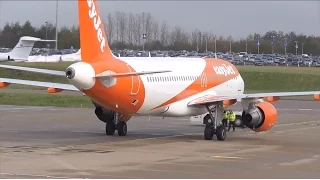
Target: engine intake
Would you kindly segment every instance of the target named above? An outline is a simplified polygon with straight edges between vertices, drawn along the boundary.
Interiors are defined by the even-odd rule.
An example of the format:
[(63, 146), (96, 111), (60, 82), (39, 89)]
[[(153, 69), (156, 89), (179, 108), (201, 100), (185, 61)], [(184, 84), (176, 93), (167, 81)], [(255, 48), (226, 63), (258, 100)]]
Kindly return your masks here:
[(256, 105), (256, 107), (252, 109), (250, 109), (248, 113), (244, 113), (242, 117), (243, 123), (249, 128), (257, 132), (267, 131), (268, 130), (272, 128), (275, 124), (277, 120), (277, 113), (276, 109), (271, 103), (267, 102), (263, 102)]

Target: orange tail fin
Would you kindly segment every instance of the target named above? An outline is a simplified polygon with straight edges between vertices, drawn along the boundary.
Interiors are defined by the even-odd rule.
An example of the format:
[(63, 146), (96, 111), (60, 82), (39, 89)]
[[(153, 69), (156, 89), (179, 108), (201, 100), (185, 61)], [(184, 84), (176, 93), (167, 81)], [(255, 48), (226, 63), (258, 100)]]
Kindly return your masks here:
[(113, 56), (108, 44), (107, 39), (104, 28), (104, 25), (101, 18), (98, 4), (96, 0), (78, 0), (78, 12), (80, 32), (80, 39), (81, 57), (82, 61), (90, 63), (102, 60), (106, 60), (113, 57)]

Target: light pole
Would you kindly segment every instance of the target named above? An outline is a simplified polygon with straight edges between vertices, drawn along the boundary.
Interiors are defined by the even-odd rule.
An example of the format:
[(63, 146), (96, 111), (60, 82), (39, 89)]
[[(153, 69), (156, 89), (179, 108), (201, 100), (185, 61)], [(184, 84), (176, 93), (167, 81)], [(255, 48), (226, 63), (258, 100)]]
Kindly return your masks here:
[(55, 34), (55, 40), (56, 40), (55, 44), (55, 48), (57, 51), (58, 47), (58, 0), (56, 0), (56, 16), (55, 29), (56, 27)]
[(294, 41), (296, 45), (295, 44), (296, 52), (296, 57), (297, 55), (298, 43), (298, 41)]
[(248, 50), (248, 38), (246, 41), (246, 54)]
[(207, 52), (207, 43), (208, 37), (206, 35), (206, 54)]
[(287, 38), (284, 38), (284, 42), (285, 50), (285, 56), (287, 53)]
[(196, 41), (197, 39), (197, 49), (196, 50), (198, 54), (199, 50), (199, 39), (200, 35), (198, 33), (197, 37)]
[(216, 43), (216, 34), (214, 38), (215, 38), (214, 40), (215, 50), (215, 58), (217, 58), (216, 52), (217, 54), (217, 50), (216, 47), (217, 49), (216, 45), (218, 45)]
[(301, 54), (305, 53), (303, 52), (304, 50), (304, 43), (302, 41), (302, 48), (301, 52), (302, 50)]
[(272, 54), (274, 54), (274, 37), (276, 36), (271, 36), (272, 40), (271, 42), (272, 46)]
[(143, 36), (143, 50), (144, 52), (145, 40), (147, 37), (146, 31), (145, 20), (145, 14), (147, 13), (143, 12), (142, 15), (143, 13), (143, 33), (144, 31)]
[(257, 49), (259, 55), (260, 53), (260, 37), (258, 37), (257, 44)]
[(229, 44), (230, 48), (229, 46), (230, 52), (231, 54), (232, 50), (232, 38), (233, 37), (229, 36), (230, 40), (230, 46)]
[[(45, 30), (46, 34), (45, 40), (47, 40), (47, 26), (48, 22), (47, 21), (45, 22), (46, 26), (45, 29), (46, 27), (46, 32)], [(48, 46), (47, 41), (46, 43), (46, 49)]]
[(0, 33), (2, 30), (1, 20), (2, 16), (1, 18), (2, 7), (1, 9), (2, 5), (1, 7), (2, 0), (0, 0)]

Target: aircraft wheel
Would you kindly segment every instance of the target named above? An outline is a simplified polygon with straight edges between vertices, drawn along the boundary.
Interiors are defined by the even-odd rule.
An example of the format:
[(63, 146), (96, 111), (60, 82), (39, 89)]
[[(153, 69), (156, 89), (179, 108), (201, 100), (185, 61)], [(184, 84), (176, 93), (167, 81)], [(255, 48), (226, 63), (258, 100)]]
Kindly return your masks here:
[(211, 118), (210, 114), (207, 114), (203, 119), (203, 124), (208, 125), (213, 125), (213, 122)]
[(106, 134), (109, 135), (114, 135), (116, 128), (115, 124), (113, 123), (106, 123)]
[(127, 132), (127, 126), (126, 122), (120, 121), (119, 121), (117, 125), (118, 135), (121, 136), (126, 136)]
[(226, 131), (224, 127), (222, 126), (218, 126), (217, 129), (216, 135), (218, 140), (220, 141), (224, 141), (226, 137)]
[(204, 136), (205, 140), (212, 140), (213, 139), (214, 131), (213, 133), (213, 128), (210, 126), (206, 126), (204, 130)]

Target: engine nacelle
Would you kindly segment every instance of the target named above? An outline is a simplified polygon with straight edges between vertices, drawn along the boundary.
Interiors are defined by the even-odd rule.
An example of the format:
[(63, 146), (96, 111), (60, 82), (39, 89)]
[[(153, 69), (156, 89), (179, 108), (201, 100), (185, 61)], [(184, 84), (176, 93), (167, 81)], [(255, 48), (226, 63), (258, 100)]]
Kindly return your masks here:
[(242, 118), (244, 124), (249, 128), (256, 132), (261, 132), (266, 131), (272, 128), (275, 124), (277, 120), (278, 116), (277, 110), (276, 109), (271, 103), (267, 102), (261, 102), (263, 103), (258, 103), (255, 108), (251, 109), (250, 109), (248, 113), (243, 113)]
[[(92, 101), (95, 107), (95, 113), (96, 115), (99, 119), (100, 120), (106, 123), (109, 122), (113, 121), (115, 119), (115, 115), (116, 115), (115, 111), (110, 110), (105, 108), (93, 101)], [(121, 114), (118, 114), (118, 120), (121, 121), (127, 122), (128, 121), (131, 119), (131, 116), (125, 116)]]
[(99, 119), (100, 120), (106, 123), (112, 121), (114, 118), (114, 111), (110, 110), (107, 109), (94, 102), (93, 103), (95, 106), (95, 113), (96, 115)]

